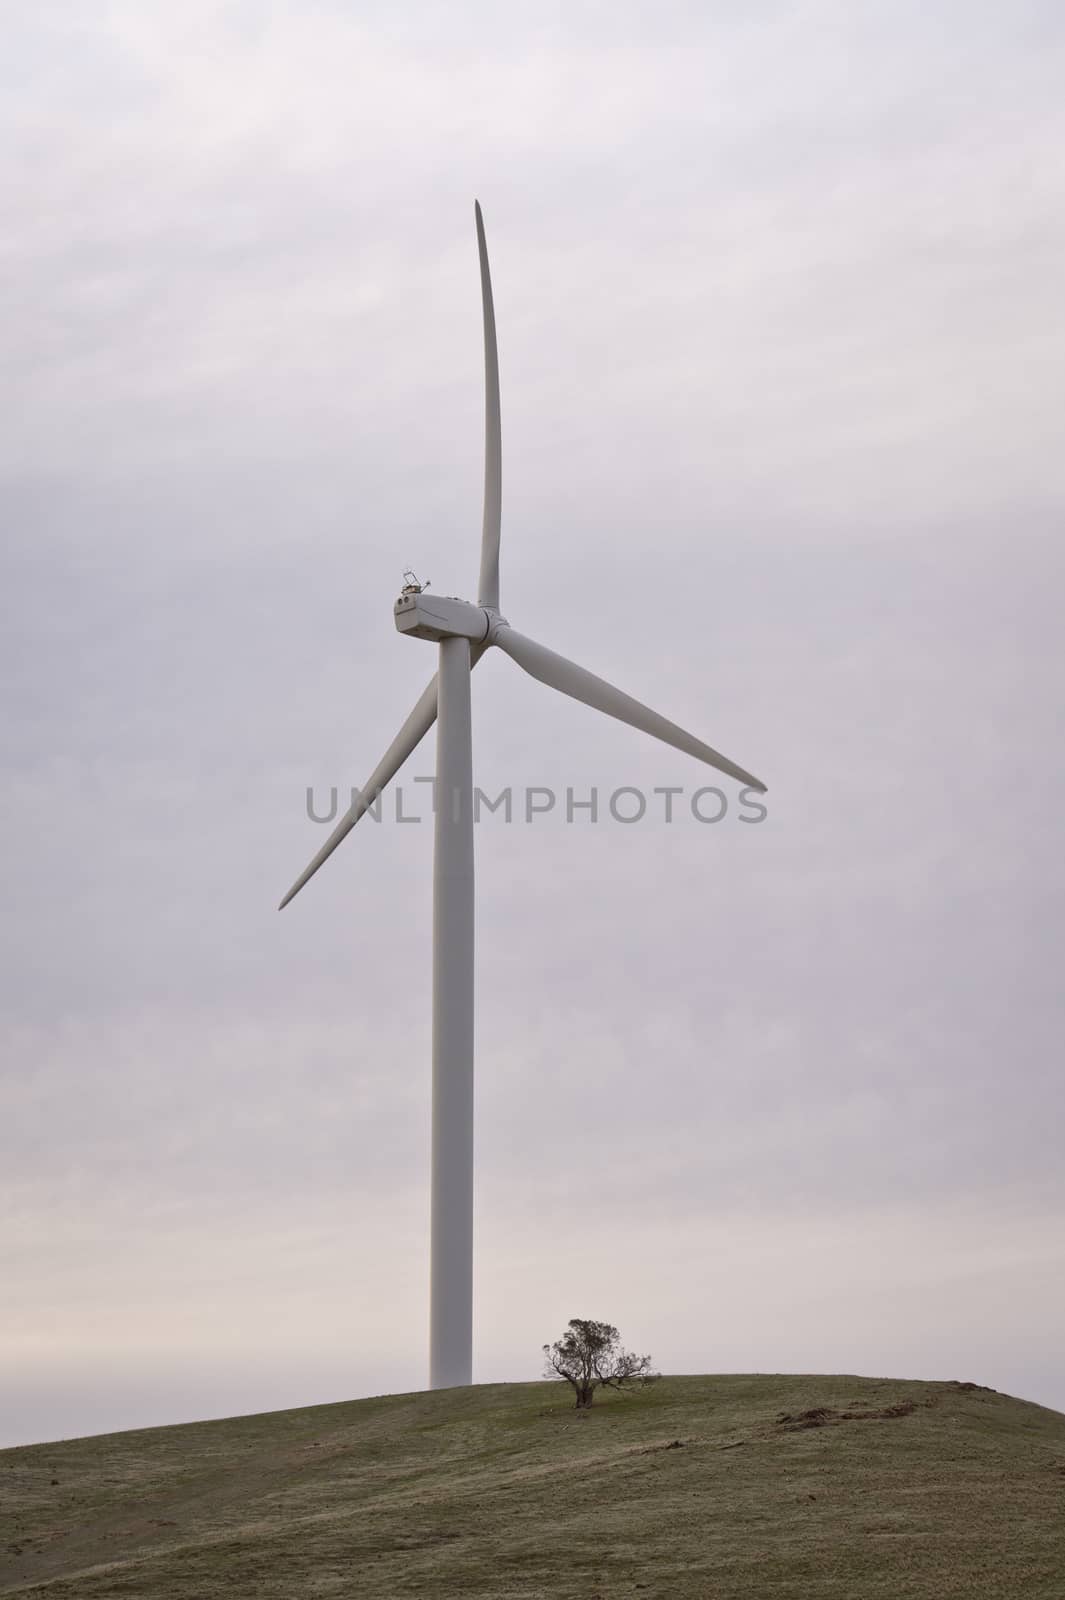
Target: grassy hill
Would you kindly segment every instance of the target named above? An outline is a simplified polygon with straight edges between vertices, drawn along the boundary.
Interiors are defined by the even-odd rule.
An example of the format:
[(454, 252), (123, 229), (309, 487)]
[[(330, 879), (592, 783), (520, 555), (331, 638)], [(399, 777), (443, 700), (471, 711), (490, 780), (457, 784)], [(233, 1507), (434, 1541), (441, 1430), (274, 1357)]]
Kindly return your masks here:
[(673, 1376), (630, 1398), (607, 1393), (586, 1415), (572, 1410), (567, 1389), (545, 1383), (497, 1385), (386, 1397), (0, 1451), (0, 1593), (125, 1600), (309, 1600), (313, 1597), (539, 1597), (661, 1600), (911, 1600), (1065, 1600), (1065, 1415), (973, 1385), (818, 1376)]

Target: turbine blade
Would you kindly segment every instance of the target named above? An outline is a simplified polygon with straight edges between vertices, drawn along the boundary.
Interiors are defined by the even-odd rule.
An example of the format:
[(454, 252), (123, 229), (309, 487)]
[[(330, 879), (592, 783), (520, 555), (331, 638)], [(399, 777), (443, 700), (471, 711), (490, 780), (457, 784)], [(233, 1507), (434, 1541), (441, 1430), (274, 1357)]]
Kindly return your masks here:
[(477, 602), (483, 606), (499, 608), (499, 556), (501, 513), (501, 430), (498, 358), (493, 300), (483, 219), (479, 203), (475, 201), (475, 215), (479, 256), (483, 313), (485, 372), (485, 470), (481, 562)]
[[(378, 794), (394, 776), (428, 731), (437, 718), (437, 678), (435, 674), (357, 799), (338, 823), (325, 843), (279, 904), (279, 909), (283, 909), (318, 870), (365, 813)], [(471, 649), (471, 669), (483, 653), (483, 646), (475, 644)]]
[(700, 760), (760, 793), (766, 792), (766, 787), (760, 780), (678, 726), (601, 678), (507, 626), (503, 626), (495, 633), (494, 642), (532, 676), (547, 685), (587, 705), (634, 727)]

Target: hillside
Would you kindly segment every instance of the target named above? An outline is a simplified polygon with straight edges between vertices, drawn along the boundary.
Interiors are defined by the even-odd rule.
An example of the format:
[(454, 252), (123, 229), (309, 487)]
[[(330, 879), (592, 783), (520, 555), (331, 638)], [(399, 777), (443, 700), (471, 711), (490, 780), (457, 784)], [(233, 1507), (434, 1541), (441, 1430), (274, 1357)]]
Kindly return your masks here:
[(139, 1600), (303, 1600), (319, 1596), (523, 1597), (698, 1600), (926, 1600), (1062, 1600), (1065, 1595), (1065, 1416), (974, 1385), (817, 1376), (674, 1376), (629, 1399), (609, 1393), (586, 1415), (573, 1412), (566, 1389), (545, 1383), (497, 1385), (386, 1397), (0, 1451), (0, 1593), (90, 1600), (119, 1596)]

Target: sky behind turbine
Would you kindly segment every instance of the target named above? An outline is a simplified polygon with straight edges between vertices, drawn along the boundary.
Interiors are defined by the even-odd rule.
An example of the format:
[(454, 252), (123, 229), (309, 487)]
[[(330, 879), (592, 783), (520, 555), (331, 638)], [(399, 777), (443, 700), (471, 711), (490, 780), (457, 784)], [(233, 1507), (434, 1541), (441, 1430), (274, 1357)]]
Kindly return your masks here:
[(542, 688), (493, 651), (473, 677), (475, 781), (489, 793), (542, 785), (564, 798), (549, 817), (479, 825), (475, 1380), (528, 1379), (570, 1315), (606, 1317), (665, 1371), (838, 1371), (975, 1380), (1065, 1409), (1061, 1043), (1061, 442), (1065, 19), (1055, 3), (460, 6), (133, 4), (20, 6), (8, 20), (0, 172), (5, 187), (2, 663), (5, 668), (1, 1159), (6, 1234), (0, 1445), (423, 1386), (427, 1355), (430, 896), (432, 735), (403, 772), (415, 824), (364, 821), (282, 917), (275, 904), (326, 836), (304, 801), (364, 781), (435, 667), (432, 648), (397, 636), (390, 608), (408, 564), (446, 593), (474, 594), (481, 523), (483, 371), (473, 196), (484, 206), (499, 331), (503, 432), (502, 609), (517, 627), (609, 678), (755, 772), (770, 786), (765, 823), (664, 821), (562, 820), (565, 792), (712, 784), (706, 768)]

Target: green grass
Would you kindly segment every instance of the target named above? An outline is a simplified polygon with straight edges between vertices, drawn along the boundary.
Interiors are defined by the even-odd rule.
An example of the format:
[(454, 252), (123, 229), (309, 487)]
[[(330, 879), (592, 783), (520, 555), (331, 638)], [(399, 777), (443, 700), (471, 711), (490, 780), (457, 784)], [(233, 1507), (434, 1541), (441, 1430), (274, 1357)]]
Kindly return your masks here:
[(567, 1389), (547, 1383), (499, 1385), (395, 1396), (0, 1451), (0, 1593), (147, 1600), (309, 1600), (313, 1597), (550, 1597), (599, 1600), (762, 1600), (1065, 1600), (1065, 1416), (989, 1390), (952, 1384), (818, 1376), (673, 1376), (630, 1398), (607, 1393), (584, 1415), (573, 1411)]

